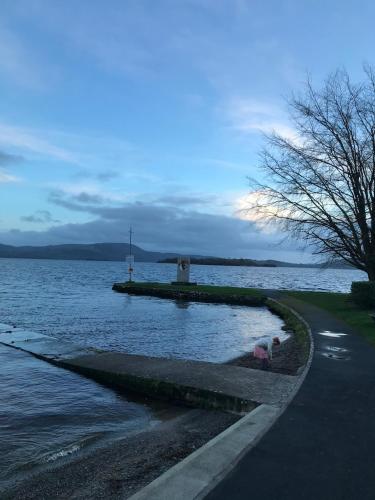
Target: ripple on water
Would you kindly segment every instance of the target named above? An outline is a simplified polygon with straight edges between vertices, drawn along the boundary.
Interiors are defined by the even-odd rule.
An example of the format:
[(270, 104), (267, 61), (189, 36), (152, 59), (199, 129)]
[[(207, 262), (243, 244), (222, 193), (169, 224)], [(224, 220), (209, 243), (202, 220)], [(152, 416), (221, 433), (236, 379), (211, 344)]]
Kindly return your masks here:
[(155, 423), (156, 419), (151, 411), (147, 406), (129, 401), (122, 395), (74, 373), (57, 368), (20, 351), (0, 346), (0, 367), (1, 377), (0, 400), (0, 484), (4, 487), (21, 475), (36, 469), (44, 464), (55, 462), (112, 436), (121, 435), (139, 430)]

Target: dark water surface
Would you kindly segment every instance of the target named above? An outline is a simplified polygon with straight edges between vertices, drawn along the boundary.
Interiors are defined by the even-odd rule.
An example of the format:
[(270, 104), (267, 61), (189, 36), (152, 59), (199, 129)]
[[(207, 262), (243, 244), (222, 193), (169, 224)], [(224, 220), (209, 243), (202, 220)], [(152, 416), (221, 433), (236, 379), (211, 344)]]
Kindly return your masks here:
[[(261, 308), (244, 308), (236, 306), (178, 302), (144, 297), (132, 297), (111, 292), (112, 282), (126, 279), (124, 264), (116, 262), (63, 261), (0, 259), (0, 321), (85, 345), (119, 351), (221, 362), (239, 355), (250, 350), (254, 340), (264, 335), (282, 334), (280, 319)], [(76, 374), (54, 367), (21, 352), (0, 345), (0, 481), (3, 485), (22, 474), (63, 459), (96, 443), (142, 429), (159, 421), (155, 412), (147, 405), (130, 401), (123, 395)], [(364, 279), (359, 271), (265, 268), (247, 268), (204, 266), (195, 266), (192, 270), (193, 279), (203, 283), (270, 288), (284, 288), (348, 291), (352, 280)], [(175, 278), (175, 265), (136, 263), (135, 280), (171, 281)]]
[(51, 365), (20, 351), (0, 346), (0, 485), (5, 486), (31, 472), (65, 458), (103, 442), (110, 437), (114, 439), (132, 431), (137, 431), (157, 423), (157, 418), (148, 406), (128, 401), (125, 396), (78, 375)]

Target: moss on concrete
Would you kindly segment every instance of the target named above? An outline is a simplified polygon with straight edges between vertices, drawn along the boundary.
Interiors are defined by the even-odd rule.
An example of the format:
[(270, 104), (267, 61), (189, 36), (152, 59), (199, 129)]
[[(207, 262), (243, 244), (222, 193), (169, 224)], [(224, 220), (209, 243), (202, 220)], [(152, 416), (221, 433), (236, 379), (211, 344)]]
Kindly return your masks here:
[(82, 374), (111, 386), (122, 388), (131, 393), (142, 395), (175, 403), (183, 403), (184, 406), (197, 407), (204, 409), (214, 409), (239, 413), (249, 412), (258, 405), (251, 401), (245, 400), (235, 396), (224, 394), (218, 391), (210, 391), (205, 389), (183, 385), (171, 382), (138, 376), (131, 374), (118, 373), (100, 370), (80, 365), (80, 364), (73, 361), (59, 361), (54, 364)]

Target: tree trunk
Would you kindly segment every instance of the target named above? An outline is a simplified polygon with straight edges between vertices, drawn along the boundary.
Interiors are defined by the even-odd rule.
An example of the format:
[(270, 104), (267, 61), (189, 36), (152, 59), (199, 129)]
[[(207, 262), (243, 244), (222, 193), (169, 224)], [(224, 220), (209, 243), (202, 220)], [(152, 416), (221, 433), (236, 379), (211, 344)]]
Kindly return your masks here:
[(366, 267), (366, 273), (367, 271), (369, 281), (375, 281), (375, 262), (370, 262)]

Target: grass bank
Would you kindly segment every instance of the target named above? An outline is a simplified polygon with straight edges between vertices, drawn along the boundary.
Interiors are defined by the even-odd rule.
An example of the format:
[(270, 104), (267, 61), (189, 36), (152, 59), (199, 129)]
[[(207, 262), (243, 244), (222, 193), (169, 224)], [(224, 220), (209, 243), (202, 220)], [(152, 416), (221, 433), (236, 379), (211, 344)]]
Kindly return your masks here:
[(298, 354), (299, 366), (304, 365), (307, 361), (310, 349), (310, 340), (308, 328), (304, 322), (293, 312), (286, 306), (272, 299), (267, 299), (266, 304), (269, 310), (280, 317), (281, 317), (285, 324), (285, 330), (290, 330), (294, 332), (294, 336), (293, 340), (296, 345), (296, 349)]
[(370, 313), (374, 312), (373, 310), (361, 309), (351, 302), (349, 294), (322, 292), (300, 292), (288, 291), (287, 295), (321, 308), (327, 311), (339, 319), (340, 319), (352, 327), (356, 331), (374, 345), (375, 345), (375, 325), (374, 320), (370, 317)]
[(232, 295), (251, 296), (261, 298), (265, 298), (265, 294), (262, 290), (251, 288), (247, 288), (223, 286), (203, 285), (180, 285), (182, 284), (174, 285), (169, 283), (151, 282), (127, 282), (123, 283), (117, 283), (113, 286), (117, 285), (121, 287), (125, 290), (138, 289), (147, 289), (186, 292), (200, 292), (213, 294)]
[(265, 305), (266, 299), (266, 295), (260, 290), (249, 288), (203, 285), (177, 285), (165, 283), (133, 282), (131, 283), (128, 282), (124, 283), (115, 283), (112, 288), (117, 292), (138, 295), (154, 296), (162, 298), (167, 298), (175, 300), (185, 300), (216, 303), (222, 303), (253, 306), (261, 306)]

